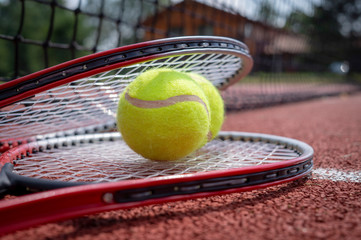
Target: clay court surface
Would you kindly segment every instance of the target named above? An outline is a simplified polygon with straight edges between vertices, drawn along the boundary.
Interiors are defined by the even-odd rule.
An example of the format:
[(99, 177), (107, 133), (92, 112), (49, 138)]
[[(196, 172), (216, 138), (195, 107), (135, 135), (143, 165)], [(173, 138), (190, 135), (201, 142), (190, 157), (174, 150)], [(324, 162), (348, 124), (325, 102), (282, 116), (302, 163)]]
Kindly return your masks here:
[(324, 98), (254, 110), (229, 112), (223, 128), (225, 130), (267, 133), (295, 138), (311, 145), (315, 151), (313, 175), (308, 178), (291, 183), (260, 190), (192, 200), (162, 204), (104, 213), (45, 225), (4, 236), (3, 239), (150, 239), (279, 239), (361, 239), (361, 98), (360, 94)]

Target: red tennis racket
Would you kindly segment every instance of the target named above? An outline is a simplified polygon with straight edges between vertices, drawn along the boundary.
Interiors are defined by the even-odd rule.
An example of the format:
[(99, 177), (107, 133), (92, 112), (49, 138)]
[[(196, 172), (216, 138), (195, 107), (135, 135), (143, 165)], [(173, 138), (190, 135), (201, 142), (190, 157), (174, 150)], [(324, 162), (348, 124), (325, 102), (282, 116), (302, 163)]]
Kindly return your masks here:
[(216, 37), (181, 37), (141, 43), (95, 54), (61, 64), (7, 83), (0, 85), (0, 141), (4, 152), (0, 157), (1, 170), (0, 177), (0, 193), (5, 196), (9, 194), (17, 195), (41, 191), (47, 191), (0, 201), (0, 208), (0, 223), (0, 233), (5, 233), (39, 224), (107, 210), (133, 207), (149, 204), (249, 190), (294, 180), (306, 175), (311, 171), (313, 151), (311, 147), (297, 140), (268, 135), (230, 132), (221, 133), (218, 138), (186, 158), (170, 162), (156, 162), (145, 159), (132, 152), (121, 139), (121, 135), (110, 131), (114, 126), (118, 97), (129, 83), (141, 73), (151, 68), (167, 67), (202, 74), (220, 89), (224, 89), (241, 79), (250, 72), (253, 63), (246, 46), (241, 42), (226, 38)]
[(115, 110), (119, 95), (129, 83), (140, 73), (151, 68), (165, 67), (176, 68), (183, 71), (192, 71), (203, 75), (211, 81), (220, 89), (224, 89), (236, 82), (249, 73), (253, 64), (246, 45), (232, 39), (217, 37), (180, 37), (140, 43), (94, 54), (70, 61), (0, 85), (0, 151), (4, 151), (21, 143), (33, 141), (35, 136), (40, 136), (62, 132), (92, 126), (96, 129), (102, 129), (104, 124), (108, 126), (114, 123)]
[(120, 133), (112, 132), (64, 137), (44, 140), (21, 145), (6, 152), (0, 158), (2, 167), (0, 188), (3, 194), (19, 194), (49, 190), (12, 199), (0, 201), (0, 233), (6, 233), (40, 224), (109, 210), (122, 209), (146, 205), (243, 191), (247, 191), (295, 180), (309, 174), (312, 168), (313, 151), (310, 146), (297, 140), (269, 135), (234, 132), (221, 132), (217, 138), (189, 156), (180, 160), (168, 162), (157, 162), (145, 159), (133, 152), (121, 139)]

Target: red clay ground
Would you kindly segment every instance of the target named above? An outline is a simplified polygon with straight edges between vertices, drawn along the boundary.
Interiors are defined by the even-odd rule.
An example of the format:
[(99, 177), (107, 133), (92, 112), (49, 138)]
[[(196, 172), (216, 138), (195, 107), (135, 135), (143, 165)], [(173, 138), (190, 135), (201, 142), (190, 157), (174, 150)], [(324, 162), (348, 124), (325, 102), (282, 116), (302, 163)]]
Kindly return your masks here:
[[(360, 159), (361, 149), (361, 94), (356, 95), (327, 98), (269, 108), (228, 114), (223, 129), (227, 130), (257, 132), (273, 134), (299, 139), (313, 146), (315, 151), (315, 173), (313, 177), (296, 182), (266, 189), (249, 192), (171, 203), (136, 208), (128, 210), (114, 211), (46, 225), (5, 236), (3, 239), (157, 239), (313, 239), (361, 239), (361, 163)], [(328, 177), (321, 173), (323, 169), (335, 170)], [(331, 178), (332, 180), (320, 179), (324, 177)]]

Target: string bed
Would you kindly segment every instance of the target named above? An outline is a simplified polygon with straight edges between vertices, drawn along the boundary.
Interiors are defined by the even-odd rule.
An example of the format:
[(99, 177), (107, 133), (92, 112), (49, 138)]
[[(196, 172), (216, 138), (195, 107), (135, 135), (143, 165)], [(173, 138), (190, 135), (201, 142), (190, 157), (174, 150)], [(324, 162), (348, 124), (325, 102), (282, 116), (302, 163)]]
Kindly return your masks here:
[(119, 96), (130, 82), (134, 80), (139, 74), (149, 69), (164, 67), (173, 68), (183, 71), (192, 71), (203, 75), (217, 86), (220, 86), (226, 79), (231, 78), (233, 74), (242, 68), (242, 60), (237, 56), (219, 53), (177, 55), (172, 57), (162, 58), (136, 64), (105, 72), (89, 77), (80, 79), (54, 88), (40, 93), (32, 97), (0, 109), (0, 139), (13, 138), (19, 138), (29, 136), (43, 135), (54, 132), (65, 131), (82, 127), (114, 122)]
[(248, 137), (239, 133), (234, 136), (223, 133), (217, 138), (189, 156), (185, 158), (169, 162), (154, 161), (146, 159), (135, 153), (124, 143), (118, 133), (102, 133), (64, 138), (52, 139), (30, 144), (36, 146), (36, 154), (30, 154), (16, 161), (14, 168), (15, 173), (26, 177), (75, 182), (109, 182), (133, 179), (138, 179), (158, 177), (223, 170), (270, 164), (296, 159), (305, 154), (306, 150), (291, 142), (283, 143), (279, 140), (261, 139), (260, 135), (256, 137)]

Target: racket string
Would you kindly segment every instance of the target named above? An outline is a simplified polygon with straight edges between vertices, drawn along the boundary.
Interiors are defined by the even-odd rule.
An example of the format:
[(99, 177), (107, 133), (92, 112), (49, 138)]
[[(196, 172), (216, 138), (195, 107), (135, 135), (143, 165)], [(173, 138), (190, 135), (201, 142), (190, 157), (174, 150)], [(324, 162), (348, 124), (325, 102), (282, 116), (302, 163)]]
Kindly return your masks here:
[(241, 68), (242, 61), (240, 58), (233, 55), (215, 53), (203, 54), (195, 54), (183, 55), (157, 59), (109, 71), (62, 85), (38, 94), (33, 97), (0, 109), (0, 139), (15, 138), (20, 138), (40, 135), (93, 125), (98, 125), (106, 122), (115, 121), (116, 112), (119, 95), (123, 92), (126, 87), (138, 74), (151, 68), (167, 67), (174, 68), (184, 71), (189, 71), (196, 72), (203, 75), (216, 85), (220, 85), (224, 80), (229, 78)]
[(135, 153), (121, 140), (111, 142), (88, 143), (75, 146), (49, 150), (35, 154), (29, 156), (17, 161), (14, 170), (17, 174), (29, 177), (66, 181), (77, 181), (105, 182), (118, 181), (130, 179), (136, 179), (168, 176), (191, 173), (195, 173), (219, 170), (224, 170), (284, 161), (292, 159), (299, 156), (299, 153), (282, 145), (262, 142), (255, 142), (224, 140), (214, 140), (202, 148), (185, 158), (176, 161), (166, 162), (158, 162), (145, 159)]

